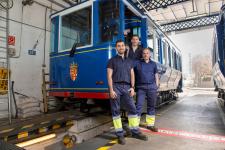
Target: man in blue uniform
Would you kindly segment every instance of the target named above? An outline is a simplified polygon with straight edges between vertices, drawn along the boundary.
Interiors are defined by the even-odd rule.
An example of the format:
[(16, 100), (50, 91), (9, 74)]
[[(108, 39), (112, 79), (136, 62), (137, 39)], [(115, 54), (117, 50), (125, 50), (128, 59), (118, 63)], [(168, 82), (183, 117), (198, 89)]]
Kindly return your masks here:
[[(121, 101), (125, 101), (124, 103), (126, 106), (128, 113), (128, 117), (129, 127), (132, 133), (132, 137), (143, 140), (147, 140), (147, 136), (144, 135), (140, 132), (139, 127), (139, 123), (136, 109), (133, 98), (134, 94), (134, 84), (135, 80), (133, 66), (133, 62), (131, 59), (127, 58), (124, 56), (125, 50), (125, 45), (123, 41), (119, 39), (116, 43), (116, 49), (118, 53), (118, 54), (109, 60), (107, 67), (107, 76), (109, 88), (111, 109), (113, 120), (114, 127), (116, 131), (116, 134), (118, 138), (118, 143), (123, 145), (125, 144), (124, 133), (122, 126), (122, 124), (120, 114), (120, 103)], [(123, 97), (123, 99), (120, 98)]]
[(157, 132), (158, 130), (155, 126), (155, 106), (157, 98), (157, 90), (159, 86), (159, 79), (158, 74), (157, 67), (156, 63), (151, 60), (150, 57), (150, 50), (147, 48), (146, 47), (143, 51), (142, 58), (143, 56), (143, 60), (140, 60), (135, 63), (135, 69), (134, 67), (135, 72), (137, 93), (137, 102), (136, 106), (137, 108), (138, 116), (141, 117), (142, 109), (146, 96), (147, 98), (147, 111), (146, 118), (147, 128), (152, 131)]
[[(130, 58), (134, 62), (141, 59), (142, 57), (142, 52), (143, 48), (139, 45), (140, 41), (140, 39), (138, 35), (134, 34), (135, 35), (132, 35), (131, 39), (131, 43), (130, 45), (126, 47), (126, 50), (125, 54), (127, 58)], [(126, 131), (126, 135), (129, 136), (131, 135), (131, 133), (128, 127), (127, 126), (127, 120), (125, 120), (123, 126), (123, 127)], [(122, 102), (121, 105), (122, 110), (127, 110), (124, 108), (124, 104)]]
[(133, 60), (138, 60), (142, 58), (142, 52), (143, 48), (139, 45), (140, 40), (139, 42), (139, 36), (137, 35), (133, 35), (131, 39), (131, 46), (130, 44), (128, 48), (127, 46), (126, 56), (129, 58)]

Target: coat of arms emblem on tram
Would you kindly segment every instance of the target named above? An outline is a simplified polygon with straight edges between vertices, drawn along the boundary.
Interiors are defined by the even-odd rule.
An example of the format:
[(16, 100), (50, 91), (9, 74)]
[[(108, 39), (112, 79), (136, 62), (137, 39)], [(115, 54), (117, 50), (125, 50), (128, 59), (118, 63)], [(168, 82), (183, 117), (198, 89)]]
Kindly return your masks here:
[(70, 64), (70, 76), (72, 81), (75, 81), (77, 77), (78, 69), (78, 65), (73, 62), (74, 63)]

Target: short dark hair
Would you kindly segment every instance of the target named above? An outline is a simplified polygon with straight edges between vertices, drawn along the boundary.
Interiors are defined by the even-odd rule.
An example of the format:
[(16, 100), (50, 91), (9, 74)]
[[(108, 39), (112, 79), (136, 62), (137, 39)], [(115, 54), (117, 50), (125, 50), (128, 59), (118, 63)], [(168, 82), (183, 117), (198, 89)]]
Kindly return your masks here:
[(117, 44), (122, 42), (123, 43), (125, 42), (121, 39), (120, 39), (116, 41), (116, 47), (117, 45)]
[(131, 38), (136, 37), (139, 39), (140, 39), (138, 35), (136, 34), (135, 34), (131, 36), (133, 37)]

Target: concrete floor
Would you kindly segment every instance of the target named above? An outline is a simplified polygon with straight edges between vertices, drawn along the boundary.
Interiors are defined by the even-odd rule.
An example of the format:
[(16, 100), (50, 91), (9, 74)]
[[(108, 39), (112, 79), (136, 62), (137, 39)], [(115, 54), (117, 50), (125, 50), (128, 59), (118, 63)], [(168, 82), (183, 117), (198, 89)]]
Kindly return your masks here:
[[(179, 99), (176, 103), (170, 104), (162, 108), (157, 111), (156, 124), (159, 129), (165, 129), (175, 131), (180, 130), (175, 134), (162, 134), (163, 130), (156, 134), (148, 132), (143, 132), (149, 136), (149, 141), (146, 142), (130, 138), (126, 138), (126, 145), (120, 145), (116, 144), (111, 147), (111, 150), (160, 150), (191, 150), (225, 150), (225, 127), (221, 119), (216, 101), (216, 93), (210, 90), (206, 91), (200, 89), (190, 90), (190, 89), (185, 91), (181, 95)], [(102, 135), (75, 146), (74, 150), (92, 150), (100, 148), (100, 150), (105, 150), (109, 147), (101, 148), (109, 142), (116, 138), (112, 133), (106, 133)], [(201, 137), (197, 138), (190, 137), (190, 135), (200, 135), (205, 135), (205, 139)], [(214, 136), (220, 136), (221, 141), (211, 140)], [(185, 136), (180, 136), (176, 134), (187, 132), (190, 134)]]

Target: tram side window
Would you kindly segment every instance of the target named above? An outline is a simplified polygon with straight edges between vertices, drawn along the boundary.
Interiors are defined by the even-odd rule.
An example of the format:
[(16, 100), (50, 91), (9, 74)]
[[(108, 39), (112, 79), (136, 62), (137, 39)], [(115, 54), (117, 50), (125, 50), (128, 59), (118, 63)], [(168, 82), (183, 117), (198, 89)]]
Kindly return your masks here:
[[(218, 53), (216, 41), (217, 39), (216, 35), (214, 38), (213, 45), (213, 62), (216, 62), (218, 57), (218, 54), (216, 53)], [(213, 63), (213, 65), (214, 65), (214, 64)]]
[(215, 61), (216, 63), (219, 59), (219, 53), (220, 55), (219, 49), (218, 42), (219, 44), (218, 38), (219, 37), (215, 36), (214, 41), (214, 46), (213, 46), (215, 53)]
[(179, 57), (179, 61), (180, 71), (182, 71), (182, 59), (180, 55)]
[(109, 0), (111, 1), (106, 0), (102, 0), (101, 2), (100, 0), (99, 11), (100, 9), (99, 16), (99, 23), (100, 41), (101, 43), (105, 42), (112, 41), (114, 36), (117, 36), (119, 33), (119, 0)]
[(148, 37), (147, 44), (149, 49), (150, 47), (151, 52), (150, 54), (152, 59), (153, 58), (154, 60), (154, 55), (153, 44), (154, 46), (153, 41), (153, 35), (148, 35)]
[(56, 34), (57, 32), (56, 29), (57, 31), (56, 25), (57, 27), (57, 20), (58, 22), (57, 18), (53, 18), (51, 22), (51, 47), (50, 45), (51, 49), (50, 47), (50, 52), (55, 52), (57, 47), (56, 44), (57, 44), (56, 40), (57, 36)]
[(63, 16), (62, 16), (61, 41), (61, 50), (64, 50), (69, 49), (76, 43), (78, 48), (79, 47), (84, 46), (91, 45), (91, 33), (92, 15), (92, 11), (91, 7), (86, 7), (85, 9), (79, 10), (67, 15)]
[(161, 39), (160, 38), (156, 38), (156, 43), (157, 41), (156, 48), (156, 58), (159, 63), (160, 60), (160, 53), (161, 43)]
[(169, 64), (170, 68), (172, 66), (171, 59), (171, 47), (169, 45), (168, 50), (168, 54)]
[(175, 51), (174, 52), (174, 68), (177, 69), (178, 69), (177, 64), (177, 55)]
[(177, 56), (178, 57), (177, 61), (178, 65), (178, 70), (181, 71), (181, 61), (179, 53)]
[(164, 41), (163, 43), (163, 60), (162, 60), (164, 65), (168, 64), (167, 63), (167, 45)]
[(174, 49), (172, 47), (171, 54), (172, 58), (171, 63), (172, 66), (170, 67), (175, 68), (175, 60), (174, 53)]
[(180, 61), (179, 58), (180, 60), (179, 56), (180, 57), (178, 53), (177, 56), (177, 69), (180, 70)]
[(179, 59), (179, 68), (181, 72), (182, 70), (182, 59), (180, 54)]

